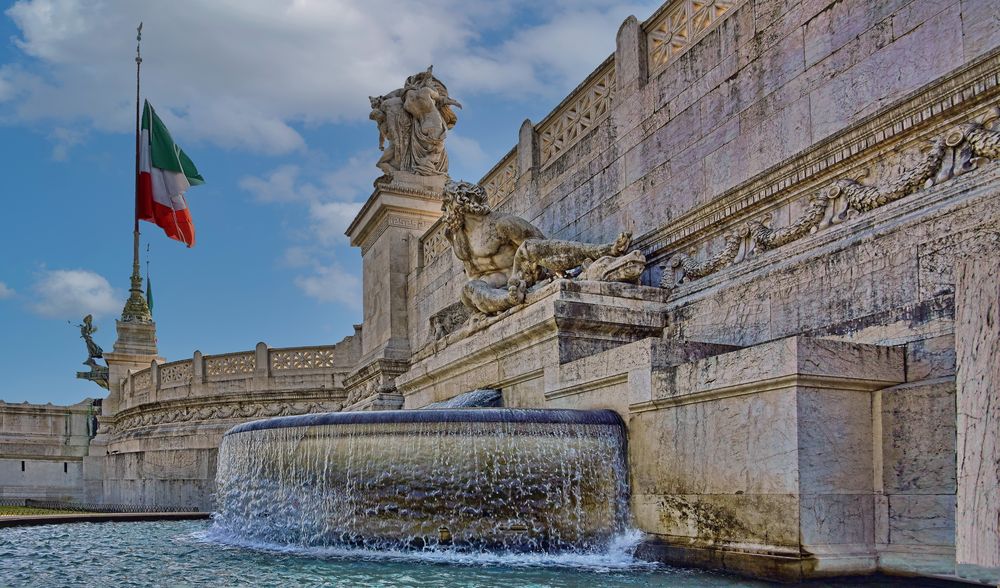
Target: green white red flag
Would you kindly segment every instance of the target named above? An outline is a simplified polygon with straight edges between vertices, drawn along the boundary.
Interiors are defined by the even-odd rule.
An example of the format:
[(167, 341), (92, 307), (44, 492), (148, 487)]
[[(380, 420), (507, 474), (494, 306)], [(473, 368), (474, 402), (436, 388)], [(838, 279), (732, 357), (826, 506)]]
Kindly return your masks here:
[(185, 243), (189, 247), (193, 246), (195, 239), (194, 227), (184, 194), (191, 186), (205, 183), (194, 164), (173, 141), (168, 131), (148, 101), (145, 101), (141, 124), (138, 181), (136, 214), (138, 219), (154, 223), (163, 229), (168, 237)]

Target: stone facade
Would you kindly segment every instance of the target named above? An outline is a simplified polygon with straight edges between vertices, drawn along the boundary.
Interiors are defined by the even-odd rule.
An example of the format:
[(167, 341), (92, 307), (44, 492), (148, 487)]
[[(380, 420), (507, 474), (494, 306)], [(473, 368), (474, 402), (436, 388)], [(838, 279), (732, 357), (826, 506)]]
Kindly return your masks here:
[(95, 433), (96, 417), (100, 410), (99, 403), (88, 399), (72, 406), (41, 405), (25, 403), (10, 404), (0, 401), (0, 498), (24, 498), (50, 501), (80, 501), (84, 499), (83, 462), (89, 451), (89, 444)]
[[(645, 22), (628, 18), (619, 30), (617, 50), (543, 121), (522, 125), (518, 145), (481, 180), (492, 209), (522, 217), (553, 238), (605, 243), (627, 229), (649, 262), (639, 287), (558, 281), (530, 295), (524, 305), (471, 329), (450, 324), (467, 276), (450, 249), (441, 220), (410, 245), (406, 303), (410, 367), (393, 381), (407, 408), (417, 408), (479, 387), (500, 388), (507, 406), (615, 408), (629, 424), (634, 523), (649, 534), (648, 556), (785, 579), (876, 571), (953, 576), (964, 568), (956, 565), (957, 419), (956, 405), (956, 265), (966, 257), (997, 268), (1000, 218), (993, 203), (1000, 189), (998, 116), (1000, 100), (1000, 28), (985, 2), (757, 1), (711, 3), (670, 2)], [(994, 511), (969, 506), (978, 533)], [(366, 282), (366, 297), (379, 295), (377, 283)], [(992, 397), (988, 384), (977, 398)]]
[(260, 416), (340, 409), (419, 408), (477, 388), (500, 389), (506, 407), (613, 408), (628, 425), (634, 525), (648, 534), (642, 552), (649, 557), (786, 580), (877, 571), (997, 581), (995, 448), (989, 424), (995, 417), (997, 269), (1000, 264), (1000, 30), (993, 3), (983, 0), (741, 0), (707, 3), (672, 0), (643, 22), (630, 16), (618, 31), (616, 50), (542, 121), (522, 124), (517, 145), (480, 180), (490, 209), (525, 219), (550, 238), (605, 244), (626, 231), (648, 264), (637, 284), (558, 279), (528, 291), (522, 303), (497, 314), (473, 318), (457, 304), (470, 277), (454, 253), (440, 209), (446, 177), (395, 171), (380, 183), (347, 232), (363, 257), (364, 321), (355, 335), (333, 347), (245, 352), (162, 364), (152, 348), (110, 357), (111, 385), (88, 487), (109, 501), (209, 505), (216, 445), (226, 427)]

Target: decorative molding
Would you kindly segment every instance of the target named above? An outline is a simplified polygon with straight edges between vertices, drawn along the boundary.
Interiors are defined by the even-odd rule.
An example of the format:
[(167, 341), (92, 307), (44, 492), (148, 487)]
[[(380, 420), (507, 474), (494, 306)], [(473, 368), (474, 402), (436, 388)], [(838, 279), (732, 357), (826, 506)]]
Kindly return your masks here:
[(791, 198), (813, 179), (845, 166), (848, 161), (875, 157), (873, 148), (890, 145), (922, 125), (946, 128), (961, 121), (960, 113), (975, 109), (977, 104), (991, 100), (1000, 92), (1000, 50), (929, 86), (914, 92), (896, 105), (819, 142), (802, 154), (773, 170), (735, 187), (716, 197), (711, 203), (686, 213), (660, 229), (642, 235), (635, 244), (652, 260), (672, 248), (679, 248), (715, 227), (732, 225), (733, 221), (764, 202), (777, 203)]
[(699, 263), (687, 254), (676, 254), (669, 263), (674, 272), (663, 272), (660, 287), (672, 288), (684, 282), (704, 277), (745, 258), (747, 252), (755, 253), (774, 249), (841, 222), (894, 202), (922, 189), (951, 179), (979, 168), (983, 164), (1000, 158), (1000, 108), (993, 107), (980, 120), (960, 125), (930, 141), (930, 145), (913, 165), (905, 166), (893, 177), (870, 184), (861, 183), (860, 179), (868, 175), (866, 168), (859, 177), (835, 179), (815, 194), (810, 195), (804, 211), (787, 226), (775, 229), (768, 226), (772, 216), (766, 213), (761, 219), (748, 222), (742, 238), (733, 233), (726, 234), (723, 251)]
[(115, 438), (135, 430), (154, 426), (218, 420), (245, 420), (321, 412), (333, 412), (342, 410), (343, 402), (319, 399), (291, 400), (287, 398), (268, 402), (229, 401), (229, 402), (171, 407), (157, 407), (125, 410), (115, 418), (109, 432)]
[(727, 233), (724, 237), (724, 246), (718, 253), (700, 262), (694, 260), (693, 253), (677, 253), (671, 260), (668, 265), (672, 272), (664, 271), (660, 281), (660, 287), (669, 289), (684, 282), (711, 274), (733, 263), (737, 258), (741, 250), (745, 250), (744, 245), (747, 234)]
[(540, 164), (544, 168), (584, 137), (610, 114), (615, 94), (615, 67), (612, 59), (604, 68), (597, 71), (583, 88), (573, 93), (566, 104), (555, 113), (544, 120), (537, 129), (540, 142)]
[(409, 216), (402, 216), (397, 214), (387, 213), (375, 227), (367, 234), (363, 236), (363, 240), (361, 246), (362, 254), (366, 253), (370, 248), (389, 227), (397, 227), (419, 231), (425, 231), (433, 224), (434, 220), (426, 218), (417, 218)]
[(271, 370), (275, 372), (282, 371), (304, 369), (310, 369), (333, 368), (337, 367), (337, 355), (335, 346), (327, 347), (304, 348), (281, 350), (271, 350), (269, 361)]
[(739, 5), (743, 4), (743, 0), (678, 0), (669, 4), (645, 24), (647, 47), (648, 71), (653, 75), (681, 56), (726, 18)]
[(253, 374), (256, 366), (255, 352), (241, 352), (237, 353), (214, 356), (206, 356), (204, 360), (205, 364), (205, 374), (208, 376), (223, 376), (247, 374)]

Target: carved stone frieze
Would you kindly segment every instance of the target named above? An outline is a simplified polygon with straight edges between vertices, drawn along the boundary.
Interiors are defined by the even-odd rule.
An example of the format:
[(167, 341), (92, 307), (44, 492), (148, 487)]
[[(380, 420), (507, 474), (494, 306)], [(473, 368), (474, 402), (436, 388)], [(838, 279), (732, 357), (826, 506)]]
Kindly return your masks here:
[(449, 250), (450, 244), (445, 235), (445, 226), (442, 224), (438, 224), (422, 237), (421, 242), (424, 265), (430, 263)]
[(449, 334), (456, 331), (464, 325), (470, 316), (470, 310), (461, 302), (455, 302), (435, 313), (429, 318), (431, 339), (435, 341), (441, 340)]
[(804, 213), (788, 226), (776, 229), (770, 228), (767, 224), (770, 220), (770, 214), (766, 215), (761, 221), (752, 221), (748, 224), (750, 236), (757, 249), (767, 250), (776, 248), (805, 236), (816, 230), (826, 218), (829, 200), (825, 192), (812, 197)]
[(868, 170), (853, 178), (838, 178), (811, 196), (805, 210), (788, 225), (780, 228), (770, 228), (770, 212), (759, 219), (749, 221), (741, 236), (734, 233), (727, 234), (721, 251), (702, 261), (695, 260), (692, 254), (680, 253), (673, 256), (669, 265), (673, 271), (663, 271), (660, 287), (671, 288), (683, 282), (707, 276), (743, 259), (747, 252), (761, 252), (777, 248), (847, 219), (870, 211), (905, 197), (919, 190), (974, 170), (984, 163), (1000, 158), (1000, 109), (994, 108), (980, 120), (963, 124), (931, 140), (929, 147), (920, 154), (915, 163), (901, 166), (898, 173), (869, 184), (861, 182)]
[(490, 206), (495, 206), (508, 198), (513, 192), (516, 185), (517, 177), (517, 167), (516, 152), (512, 151), (480, 182), (486, 192)]
[(182, 385), (191, 383), (193, 372), (192, 360), (186, 360), (184, 361), (174, 362), (163, 365), (159, 367), (160, 386), (174, 385), (177, 384)]
[(686, 281), (706, 276), (728, 266), (736, 260), (744, 243), (746, 234), (728, 233), (724, 236), (725, 245), (719, 252), (705, 260), (698, 262), (691, 254), (681, 253), (674, 255), (668, 264), (670, 271), (663, 271), (660, 282), (660, 287), (669, 289)]
[(340, 411), (344, 405), (340, 402), (319, 400), (294, 401), (286, 399), (272, 402), (256, 402), (236, 401), (165, 408), (141, 409), (126, 411), (117, 416), (109, 432), (112, 436), (120, 436), (134, 430), (153, 426), (207, 421), (240, 419), (244, 420), (311, 413)]
[(615, 93), (615, 69), (613, 59), (609, 64), (596, 72), (581, 90), (572, 95), (560, 109), (540, 123), (537, 129), (539, 134), (541, 165), (544, 167), (556, 159), (564, 152), (580, 140), (599, 123), (609, 116)]

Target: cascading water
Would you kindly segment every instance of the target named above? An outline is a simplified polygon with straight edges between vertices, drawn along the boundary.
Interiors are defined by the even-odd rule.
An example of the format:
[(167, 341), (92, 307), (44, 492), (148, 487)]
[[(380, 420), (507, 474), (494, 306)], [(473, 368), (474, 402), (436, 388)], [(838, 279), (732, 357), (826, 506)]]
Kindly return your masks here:
[(597, 552), (606, 550), (627, 525), (627, 477), (624, 428), (618, 416), (610, 411), (499, 409), (464, 409), (335, 413), (278, 418), (238, 425), (225, 435), (220, 449), (217, 482), (218, 511), (214, 517), (214, 533), (245, 541), (312, 547), (338, 546), (390, 550), (411, 548), (516, 552)]

